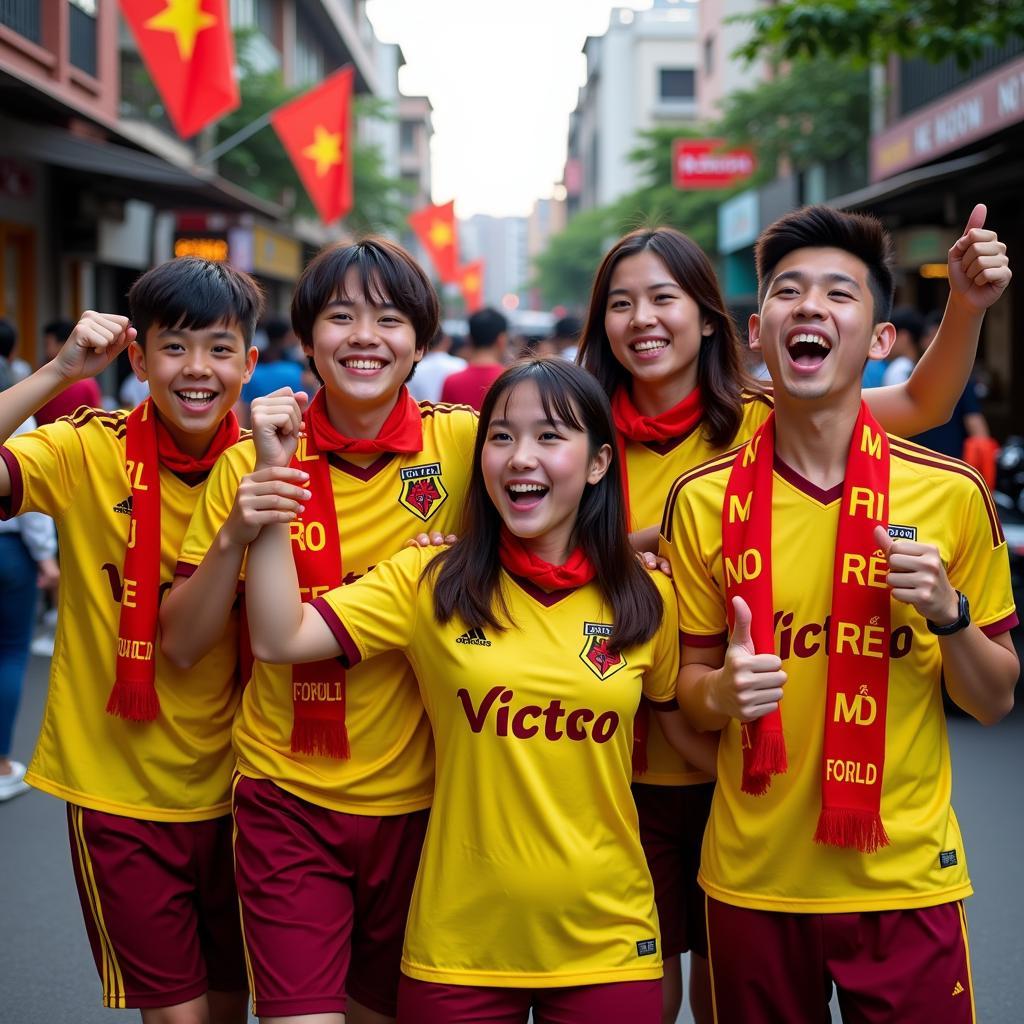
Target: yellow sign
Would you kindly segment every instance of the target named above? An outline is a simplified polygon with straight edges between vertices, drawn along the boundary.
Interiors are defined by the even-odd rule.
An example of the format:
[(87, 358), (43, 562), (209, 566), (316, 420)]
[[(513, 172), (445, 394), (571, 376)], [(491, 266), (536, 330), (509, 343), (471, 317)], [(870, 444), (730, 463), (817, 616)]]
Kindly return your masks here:
[(289, 281), (296, 281), (302, 269), (302, 254), (300, 244), (295, 240), (270, 230), (260, 225), (254, 225), (252, 232), (252, 268), (254, 272), (266, 276)]
[(227, 240), (216, 238), (184, 237), (176, 240), (174, 246), (174, 254), (175, 258), (188, 257), (198, 257), (213, 261), (227, 261), (229, 256), (229, 248)]

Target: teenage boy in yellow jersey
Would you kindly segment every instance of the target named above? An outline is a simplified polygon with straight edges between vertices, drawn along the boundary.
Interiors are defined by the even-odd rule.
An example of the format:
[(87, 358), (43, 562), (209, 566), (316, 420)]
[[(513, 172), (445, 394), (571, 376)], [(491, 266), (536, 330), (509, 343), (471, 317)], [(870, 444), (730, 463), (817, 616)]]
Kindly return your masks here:
[[(383, 1021), (394, 1017), (404, 926), (433, 791), (433, 744), (412, 668), (394, 651), (344, 673), (337, 662), (292, 667), (255, 662), (233, 733), (240, 776), (234, 791), (236, 870), (255, 1015), (272, 1018), (317, 1015), (317, 1023)], [(297, 286), (292, 308), (293, 325), (324, 386), (310, 404), (287, 388), (252, 403), (252, 431), (275, 442), (280, 424), (305, 422), (305, 435), (290, 466), (253, 472), (256, 450), (250, 441), (234, 447), (215, 467), (182, 546), (179, 577), (162, 610), (164, 649), (177, 660), (190, 663), (219, 635), (235, 596), (246, 547), (263, 525), (304, 510), (291, 535), (305, 601), (362, 576), (421, 529), (451, 533), (459, 523), (472, 459), (477, 417), (465, 407), (415, 403), (404, 385), (438, 327), (438, 297), (420, 268), (402, 248), (381, 239), (327, 249), (307, 267)]]
[(150, 1024), (244, 1022), (246, 982), (231, 859), (230, 784), (234, 762), (229, 733), (239, 693), (234, 674), (237, 625), (231, 622), (193, 673), (181, 672), (158, 653), (157, 604), (173, 577), (178, 549), (204, 478), (217, 455), (239, 437), (232, 408), (257, 359), (251, 341), (263, 299), (252, 279), (222, 264), (186, 258), (164, 264), (141, 276), (129, 293), (130, 318), (87, 311), (55, 359), (0, 397), (0, 438), (8, 439), (15, 425), (70, 384), (101, 373), (126, 347), (137, 375), (149, 383), (151, 397), (130, 414), (85, 408), (32, 432), (11, 438), (0, 451), (0, 488), (5, 514), (36, 510), (56, 519), (61, 543), (62, 587), (49, 694), (39, 740), (26, 778), (33, 786), (67, 801), (72, 858), (87, 930), (108, 1008), (138, 1007)]
[[(716, 1014), (719, 1022), (820, 1022), (834, 982), (845, 1017), (875, 1024), (973, 1021), (973, 998), (962, 899), (971, 894), (962, 841), (950, 803), (951, 773), (941, 694), (942, 676), (953, 700), (984, 724), (995, 722), (1009, 711), (1019, 666), (1007, 631), (1016, 623), (1005, 545), (989, 492), (978, 473), (963, 464), (883, 433), (861, 400), (860, 379), (866, 358), (884, 359), (894, 338), (889, 240), (878, 222), (815, 206), (789, 215), (764, 231), (757, 248), (761, 310), (750, 321), (751, 345), (763, 354), (774, 382), (775, 413), (746, 445), (680, 477), (671, 492), (662, 527), (664, 547), (673, 564), (685, 644), (679, 694), (695, 726), (722, 731), (717, 786), (701, 859)], [(972, 299), (983, 309), (1003, 273), (995, 252), (968, 266)]]

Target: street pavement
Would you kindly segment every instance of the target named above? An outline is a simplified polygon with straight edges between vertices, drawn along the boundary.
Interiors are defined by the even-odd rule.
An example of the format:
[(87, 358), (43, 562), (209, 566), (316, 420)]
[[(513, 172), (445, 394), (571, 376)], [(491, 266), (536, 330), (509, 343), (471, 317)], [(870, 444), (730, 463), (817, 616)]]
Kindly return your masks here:
[[(105, 1010), (100, 1005), (100, 987), (88, 948), (71, 871), (63, 803), (35, 790), (0, 806), (0, 921), (3, 930), (0, 957), (0, 1024), (101, 1024), (138, 1019), (133, 1012)], [(949, 720), (955, 780), (954, 802), (963, 832), (976, 894), (967, 904), (978, 1015), (981, 1024), (1015, 1024), (1024, 1018), (1024, 948), (1020, 930), (1024, 917), (1024, 892), (1018, 860), (1024, 847), (1024, 706), (991, 731), (964, 717)], [(33, 747), (45, 701), (48, 659), (32, 657), (15, 738), (14, 756), (27, 762)], [(678, 1021), (691, 1022), (685, 1010)]]

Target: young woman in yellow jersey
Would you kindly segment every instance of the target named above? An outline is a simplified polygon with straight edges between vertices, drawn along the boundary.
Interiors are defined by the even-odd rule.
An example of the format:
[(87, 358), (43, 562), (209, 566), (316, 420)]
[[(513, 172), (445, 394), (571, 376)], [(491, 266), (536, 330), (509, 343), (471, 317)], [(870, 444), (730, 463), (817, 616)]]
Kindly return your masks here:
[[(444, 552), (412, 547), (379, 564), (359, 581), (302, 604), (288, 541), (289, 524), (267, 524), (249, 549), (247, 596), (254, 653), (268, 662), (303, 663), (339, 658), (348, 666), (391, 650), (402, 650), (415, 671), (436, 741), (436, 791), (406, 932), (398, 1017), (407, 1024), (495, 1021), (579, 1022), (614, 1019), (656, 1024), (660, 1015), (661, 960), (653, 887), (640, 844), (630, 785), (633, 720), (642, 695), (665, 715), (666, 729), (689, 755), (710, 767), (713, 745), (695, 736), (675, 711), (678, 646), (671, 585), (663, 575), (649, 575), (629, 547), (610, 406), (597, 381), (573, 364), (552, 358), (522, 363), (506, 371), (489, 390), (483, 406), (461, 538)], [(261, 438), (256, 470), (292, 457), (295, 423), (284, 419), (276, 443)]]
[[(709, 259), (691, 239), (670, 227), (633, 231), (618, 241), (606, 255), (596, 276), (577, 360), (597, 377), (610, 396), (622, 452), (631, 528), (640, 531), (639, 548), (653, 551), (666, 496), (675, 478), (727, 449), (748, 440), (773, 407), (769, 390), (748, 378), (741, 368), (740, 341)], [(679, 954), (691, 951), (690, 1003), (698, 1024), (712, 1022), (702, 896), (696, 884), (701, 838), (710, 805), (712, 778), (683, 761), (642, 711), (638, 719), (635, 784), (644, 847), (655, 882), (665, 960), (663, 1022), (675, 1021), (683, 998)], [(963, 389), (973, 362), (983, 314), (1009, 281), (1009, 271), (995, 233), (984, 229), (985, 207), (976, 207), (949, 259), (950, 296), (942, 326), (940, 354), (930, 349), (905, 385), (866, 391), (863, 395), (882, 426), (895, 433), (910, 437), (926, 423), (945, 422)], [(1002, 286), (986, 293), (972, 283), (981, 267), (991, 268)]]

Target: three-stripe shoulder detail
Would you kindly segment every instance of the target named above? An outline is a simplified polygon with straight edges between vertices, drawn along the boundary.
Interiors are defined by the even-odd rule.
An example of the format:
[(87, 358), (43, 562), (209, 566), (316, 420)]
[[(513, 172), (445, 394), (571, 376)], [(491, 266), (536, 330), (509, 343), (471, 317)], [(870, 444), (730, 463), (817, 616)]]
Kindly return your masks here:
[(730, 467), (735, 460), (737, 452), (744, 446), (740, 445), (678, 476), (670, 489), (666, 502), (661, 525), (661, 535), (671, 542), (671, 524), (677, 500), (684, 487), (696, 480), (713, 473)]

